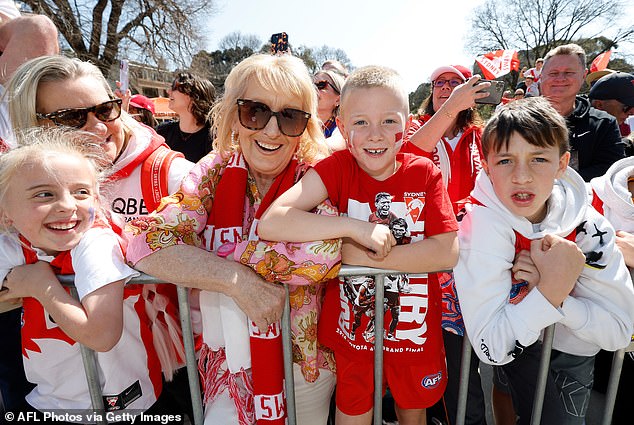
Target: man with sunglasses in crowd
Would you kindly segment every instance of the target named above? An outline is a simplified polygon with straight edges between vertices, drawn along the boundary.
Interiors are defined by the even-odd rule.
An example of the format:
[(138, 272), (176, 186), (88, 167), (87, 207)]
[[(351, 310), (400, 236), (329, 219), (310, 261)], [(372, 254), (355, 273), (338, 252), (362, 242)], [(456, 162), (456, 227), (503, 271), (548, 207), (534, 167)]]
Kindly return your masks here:
[[(625, 123), (626, 119), (634, 113), (634, 75), (622, 72), (613, 72), (601, 78), (595, 83), (590, 91), (589, 96), (592, 106), (597, 109), (604, 111), (616, 118), (622, 137), (630, 136), (631, 130), (629, 125)], [(634, 152), (628, 152), (629, 157)]]

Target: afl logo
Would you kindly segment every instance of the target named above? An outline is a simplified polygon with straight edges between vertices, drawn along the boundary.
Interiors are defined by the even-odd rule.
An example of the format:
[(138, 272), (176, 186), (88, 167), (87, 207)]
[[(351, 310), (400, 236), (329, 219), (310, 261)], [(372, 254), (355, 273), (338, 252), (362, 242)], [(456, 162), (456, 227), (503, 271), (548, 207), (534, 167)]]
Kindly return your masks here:
[(424, 377), (421, 383), (422, 386), (427, 389), (432, 389), (438, 386), (440, 383), (442, 379), (442, 372), (438, 372), (438, 373)]

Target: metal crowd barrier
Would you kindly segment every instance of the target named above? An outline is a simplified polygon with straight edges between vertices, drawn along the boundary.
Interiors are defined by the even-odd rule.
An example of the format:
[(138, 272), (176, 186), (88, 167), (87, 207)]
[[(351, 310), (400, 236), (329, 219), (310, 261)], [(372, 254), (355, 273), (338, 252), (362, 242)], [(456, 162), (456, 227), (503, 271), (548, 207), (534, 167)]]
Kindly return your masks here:
[[(188, 297), (188, 288), (177, 286), (180, 315), (186, 358), (186, 365), (192, 401), (195, 425), (203, 425), (204, 416), (190, 316), (190, 307)], [(293, 375), (289, 291), (286, 285), (286, 300), (281, 324), (284, 354), (285, 388), (287, 403), (288, 425), (297, 425)], [(370, 275), (375, 277), (375, 330), (384, 330), (384, 280), (386, 275), (400, 275), (405, 273), (397, 271), (345, 265), (341, 268), (339, 276), (363, 276)], [(542, 352), (531, 421), (531, 425), (539, 425), (542, 409), (554, 333), (554, 325), (545, 329), (542, 347)], [(607, 388), (602, 425), (610, 425), (625, 353), (634, 351), (634, 340), (629, 347), (615, 352)], [(373, 425), (382, 425), (383, 332), (376, 332), (374, 346), (374, 402)], [(464, 338), (461, 364), (456, 425), (464, 425), (466, 410), (469, 371), (472, 348), (468, 338)], [(82, 355), (94, 411), (104, 412), (104, 408), (94, 353), (91, 349), (81, 345)], [(165, 283), (151, 276), (143, 274), (129, 282), (136, 284)], [(73, 276), (57, 276), (62, 283), (72, 287)], [(73, 295), (77, 296), (76, 291), (72, 288)], [(104, 420), (98, 424), (107, 424)]]

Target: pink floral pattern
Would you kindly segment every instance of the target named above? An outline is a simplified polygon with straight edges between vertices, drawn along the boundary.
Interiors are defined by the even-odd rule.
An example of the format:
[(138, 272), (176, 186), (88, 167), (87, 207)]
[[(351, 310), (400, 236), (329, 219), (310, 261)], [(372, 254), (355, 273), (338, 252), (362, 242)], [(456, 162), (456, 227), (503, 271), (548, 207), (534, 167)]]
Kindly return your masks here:
[[(248, 178), (241, 242), (237, 244), (233, 256), (234, 260), (250, 267), (267, 281), (289, 283), (290, 287), (291, 325), (293, 348), (293, 360), (300, 365), (305, 379), (312, 383), (319, 377), (319, 369), (335, 370), (333, 353), (317, 342), (317, 323), (321, 310), (325, 288), (325, 282), (337, 276), (341, 259), (341, 243), (340, 239), (302, 243), (288, 243), (248, 240), (254, 221), (255, 213), (261, 201), (254, 179)], [(178, 193), (162, 199), (156, 212), (129, 222), (125, 231), (132, 235), (126, 257), (133, 264), (153, 252), (172, 245), (185, 244), (208, 249), (202, 236), (214, 199), (215, 191), (229, 159), (212, 152), (197, 164), (183, 182)], [(339, 213), (330, 203), (324, 203), (315, 210), (317, 214), (333, 215)], [(300, 165), (297, 172), (298, 180), (308, 167)]]

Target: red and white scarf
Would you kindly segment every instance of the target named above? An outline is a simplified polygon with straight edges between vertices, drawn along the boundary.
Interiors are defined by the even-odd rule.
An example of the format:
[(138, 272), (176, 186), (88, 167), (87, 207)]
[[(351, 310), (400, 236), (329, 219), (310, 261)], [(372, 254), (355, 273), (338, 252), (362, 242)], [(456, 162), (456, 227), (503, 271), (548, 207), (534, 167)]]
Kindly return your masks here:
[[(255, 419), (258, 424), (283, 425), (286, 421), (286, 403), (284, 395), (284, 381), (283, 354), (280, 323), (271, 324), (266, 332), (261, 332), (252, 321), (248, 320), (249, 326), (251, 361), (251, 374), (253, 385), (253, 398), (242, 394), (232, 384), (233, 380), (228, 379), (228, 386), (237, 408), (240, 423), (252, 423), (253, 419), (249, 413), (255, 411)], [(235, 247), (240, 242), (248, 240), (250, 235), (254, 235), (254, 222), (244, 227), (245, 198), (257, 204), (257, 190), (250, 179), (244, 159), (241, 154), (233, 154), (229, 160), (216, 187), (213, 204), (208, 216), (207, 225), (213, 227), (215, 234), (232, 234), (241, 240), (234, 240)], [(282, 173), (276, 178), (261, 202), (255, 214), (255, 219), (259, 218), (273, 201), (293, 185), (297, 180), (298, 161), (293, 159)], [(204, 357), (201, 352), (201, 373), (205, 382), (205, 400), (213, 399), (219, 389), (217, 383), (217, 367), (213, 367), (223, 358), (208, 352)], [(249, 378), (243, 373), (243, 380), (249, 393)], [(219, 247), (215, 245), (212, 249), (215, 253)]]

